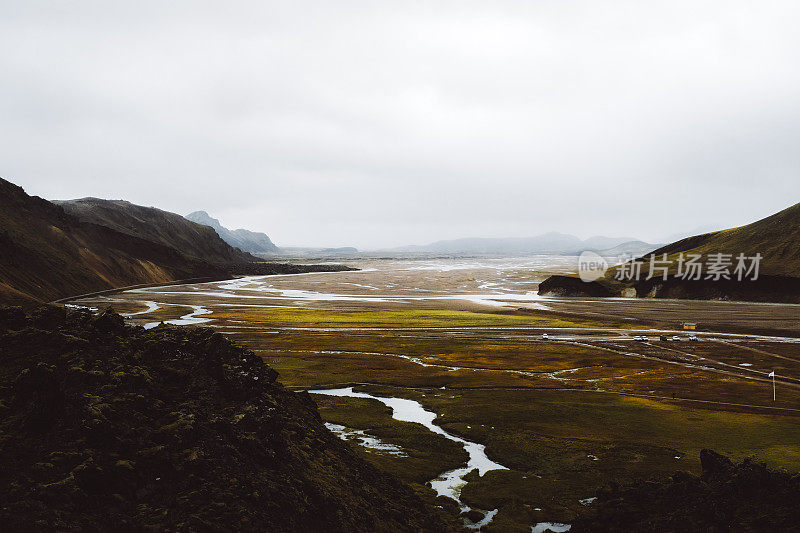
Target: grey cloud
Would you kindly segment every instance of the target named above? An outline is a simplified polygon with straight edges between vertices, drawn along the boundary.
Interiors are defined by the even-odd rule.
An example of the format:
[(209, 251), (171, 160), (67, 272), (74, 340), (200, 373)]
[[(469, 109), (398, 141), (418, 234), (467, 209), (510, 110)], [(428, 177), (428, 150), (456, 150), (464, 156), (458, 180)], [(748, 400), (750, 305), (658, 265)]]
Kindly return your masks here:
[(554, 230), (581, 234), (630, 234), (649, 239), (706, 224), (739, 225), (782, 208), (798, 199), (800, 91), (800, 36), (794, 27), (800, 8), (792, 2), (695, 1), (621, 2), (378, 2), (0, 2), (5, 16), (0, 21), (0, 174), (45, 197), (64, 198), (90, 195), (126, 199), (183, 213), (204, 208), (230, 226), (267, 231), (278, 244), (381, 247), (465, 236), (523, 236)]

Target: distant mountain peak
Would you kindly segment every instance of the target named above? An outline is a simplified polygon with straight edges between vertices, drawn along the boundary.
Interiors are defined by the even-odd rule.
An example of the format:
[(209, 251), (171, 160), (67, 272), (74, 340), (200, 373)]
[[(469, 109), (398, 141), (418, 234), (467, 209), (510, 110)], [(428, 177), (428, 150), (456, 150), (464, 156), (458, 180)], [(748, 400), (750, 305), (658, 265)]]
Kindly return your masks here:
[(203, 210), (198, 210), (200, 211), (195, 211), (189, 214), (184, 217), (190, 220), (195, 219), (193, 218), (203, 219), (219, 223), (219, 220), (212, 217), (207, 212)]
[(214, 218), (207, 212), (203, 210), (197, 210), (185, 216), (186, 219), (196, 223), (212, 227), (225, 242), (232, 246), (244, 251), (251, 253), (270, 253), (278, 251), (278, 247), (274, 244), (266, 234), (243, 229), (231, 230), (223, 226), (218, 219)]

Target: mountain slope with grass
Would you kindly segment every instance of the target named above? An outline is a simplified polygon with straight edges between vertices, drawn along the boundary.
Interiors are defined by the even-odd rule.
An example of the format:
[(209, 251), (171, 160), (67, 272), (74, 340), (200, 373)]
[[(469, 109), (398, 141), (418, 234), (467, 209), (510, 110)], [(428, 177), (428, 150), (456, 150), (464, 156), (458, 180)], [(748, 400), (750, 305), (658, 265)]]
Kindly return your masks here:
[(145, 283), (165, 283), (181, 279), (200, 278), (223, 278), (228, 275), (224, 268), (182, 253), (171, 247), (120, 232), (105, 226), (82, 221), (59, 206), (40, 198), (27, 195), (23, 189), (0, 178), (0, 304), (9, 303), (28, 305), (86, 293)]
[(211, 263), (240, 263), (257, 260), (253, 256), (226, 243), (212, 228), (191, 221), (177, 214), (152, 207), (139, 206), (123, 200), (106, 200), (94, 198), (53, 202), (64, 208), (66, 212), (77, 217), (82, 221), (105, 226), (120, 232), (173, 248), (188, 256), (195, 257)]
[[(720, 299), (788, 302), (800, 302), (800, 204), (796, 204), (773, 215), (741, 227), (698, 235), (683, 239), (659, 248), (651, 252), (660, 261), (666, 253), (669, 266), (667, 280), (663, 280), (661, 274), (647, 281), (650, 253), (643, 256), (642, 274), (639, 280), (616, 280), (620, 267), (610, 268), (605, 277), (596, 282), (605, 287), (611, 295), (635, 295), (641, 297), (702, 299)], [(680, 253), (687, 257), (691, 254), (701, 255), (704, 265), (714, 254), (730, 254), (732, 263), (729, 268), (731, 280), (706, 279), (706, 269), (700, 280), (690, 280), (677, 277)], [(751, 258), (760, 253), (758, 279), (752, 280), (752, 272), (738, 281), (734, 273), (738, 254), (744, 254), (745, 258)], [(551, 294), (580, 296), (573, 290), (581, 286), (559, 278), (552, 278), (543, 283), (544, 289), (543, 295)], [(748, 259), (744, 265), (749, 268), (753, 262)]]
[(20, 310), (0, 309), (0, 452), (0, 521), (6, 531), (315, 531), (338, 532), (409, 531), (450, 531), (454, 528), (440, 516), (440, 509), (425, 504), (410, 487), (364, 461), (344, 442), (326, 429), (309, 394), (287, 391), (276, 379), (277, 373), (251, 351), (240, 348), (212, 329), (163, 326), (151, 330), (125, 325), (122, 317), (108, 311), (96, 317), (85, 311), (66, 312), (63, 308), (47, 307), (26, 316)]
[(760, 269), (765, 275), (795, 277), (800, 277), (800, 202), (771, 216), (741, 227), (694, 236), (671, 243), (652, 252), (658, 256), (666, 253), (671, 258), (676, 258), (679, 252), (706, 255), (716, 253), (726, 253), (736, 255), (740, 253), (750, 256), (760, 253), (763, 257), (760, 263)]

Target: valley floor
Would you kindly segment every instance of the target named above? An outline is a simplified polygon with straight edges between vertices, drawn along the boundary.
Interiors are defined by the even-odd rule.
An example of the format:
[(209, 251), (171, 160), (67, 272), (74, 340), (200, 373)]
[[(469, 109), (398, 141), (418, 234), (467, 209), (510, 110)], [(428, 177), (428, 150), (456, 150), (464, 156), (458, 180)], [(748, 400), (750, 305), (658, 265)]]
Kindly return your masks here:
[[(353, 387), (355, 397), (314, 394), (323, 417), (367, 459), (411, 484), (419, 494), (456, 514), (469, 507), (465, 525), (486, 524), (482, 530), (527, 531), (545, 522), (567, 524), (589, 505), (598, 489), (611, 482), (665, 476), (677, 470), (699, 471), (699, 450), (708, 447), (738, 460), (750, 455), (773, 466), (800, 471), (800, 305), (709, 302), (645, 301), (538, 298), (536, 284), (552, 274), (570, 272), (569, 258), (537, 258), (480, 260), (374, 261), (356, 265), (363, 271), (241, 278), (233, 281), (141, 289), (71, 303), (101, 308), (109, 305), (149, 328), (163, 322), (212, 326), (254, 351), (280, 373), (280, 381), (296, 390)], [(449, 436), (484, 446), (487, 459), (504, 467), (465, 474), (456, 495), (462, 504), (438, 495), (429, 482), (468, 463), (464, 445), (419, 423), (397, 420), (390, 405), (368, 396), (412, 400), (437, 416), (433, 423)], [(691, 342), (679, 327), (681, 321), (698, 322), (698, 342)], [(772, 371), (776, 372), (777, 401), (773, 401)], [(661, 341), (659, 335), (678, 336), (680, 340)]]

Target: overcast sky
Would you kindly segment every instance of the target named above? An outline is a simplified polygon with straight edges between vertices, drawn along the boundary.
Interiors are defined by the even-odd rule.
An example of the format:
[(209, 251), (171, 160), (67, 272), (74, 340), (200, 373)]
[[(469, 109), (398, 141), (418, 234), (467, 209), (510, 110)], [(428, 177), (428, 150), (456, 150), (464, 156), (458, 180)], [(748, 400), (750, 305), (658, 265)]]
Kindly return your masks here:
[(651, 240), (709, 224), (722, 227), (744, 224), (800, 201), (800, 1), (523, 1), (513, 2), (185, 1), (0, 1), (0, 175), (38, 195), (55, 200), (88, 196), (128, 200), (181, 213), (204, 209), (228, 226), (264, 231), (279, 245), (383, 247), (470, 236), (527, 236), (554, 230), (586, 237), (597, 234), (633, 236)]

